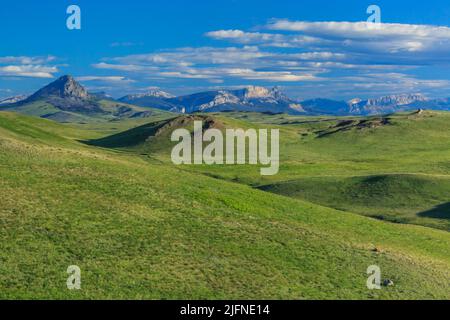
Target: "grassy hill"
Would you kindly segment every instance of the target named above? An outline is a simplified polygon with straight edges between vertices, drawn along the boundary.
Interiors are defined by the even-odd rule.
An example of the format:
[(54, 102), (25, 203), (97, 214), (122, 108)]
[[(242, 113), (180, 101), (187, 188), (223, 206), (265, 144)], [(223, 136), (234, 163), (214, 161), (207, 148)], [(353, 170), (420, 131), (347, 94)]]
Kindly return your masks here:
[(295, 198), (303, 199), (326, 206), (399, 223), (410, 223), (426, 225), (450, 231), (450, 208), (449, 201), (450, 177), (423, 175), (389, 174), (374, 176), (350, 177), (343, 178), (337, 177), (311, 177), (264, 186), (260, 189)]
[[(212, 119), (222, 128), (279, 128), (281, 165), (279, 174), (267, 177), (260, 176), (259, 166), (183, 166), (184, 170), (202, 174), (224, 180), (242, 183), (267, 191), (312, 202), (326, 206), (393, 222), (418, 224), (448, 230), (450, 226), (449, 194), (450, 190), (450, 113), (425, 112), (420, 114), (410, 113), (378, 117), (349, 117), (341, 118), (319, 117), (315, 118), (251, 113), (233, 113), (202, 115), (195, 116)], [(94, 145), (126, 151), (132, 154), (138, 154), (170, 164), (170, 151), (174, 144), (169, 142), (174, 121), (170, 119), (162, 122), (155, 122), (94, 141)], [(168, 134), (155, 137), (157, 130), (171, 122)], [(183, 126), (192, 127), (192, 120)], [(188, 119), (182, 116), (177, 119)]]
[(21, 113), (27, 115), (39, 117), (56, 121), (62, 123), (98, 123), (110, 121), (115, 121), (140, 118), (148, 118), (169, 117), (173, 115), (168, 112), (157, 109), (146, 107), (140, 107), (120, 102), (109, 100), (100, 100), (92, 102), (97, 109), (93, 111), (85, 110), (63, 110), (44, 100), (38, 100), (29, 102), (17, 103), (13, 105), (0, 107), (0, 111), (8, 111)]
[[(162, 162), (152, 162), (134, 152), (86, 145), (78, 141), (99, 136), (90, 127), (61, 125), (50, 121), (0, 111), (0, 298), (72, 298), (177, 299), (283, 299), (385, 299), (450, 298), (448, 287), (450, 264), (450, 233), (418, 226), (394, 224), (255, 189), (247, 185), (210, 177), (200, 172)], [(381, 266), (383, 279), (392, 279), (396, 285), (373, 292), (366, 288), (366, 268), (373, 264)], [(78, 265), (82, 271), (82, 291), (69, 291), (66, 287), (68, 265)], [(319, 153), (311, 153), (302, 157), (324, 158), (321, 168), (329, 168), (331, 159)], [(293, 139), (304, 128), (295, 126), (283, 129)], [(369, 166), (362, 161), (361, 172), (376, 171), (377, 165)], [(247, 173), (245, 180), (261, 183), (260, 178)], [(285, 166), (283, 171), (305, 161), (301, 158)], [(313, 177), (315, 170), (305, 169), (292, 175), (302, 176), (306, 171)], [(215, 172), (226, 179), (231, 175), (214, 168)], [(299, 142), (312, 150), (311, 139)], [(341, 173), (342, 165), (336, 164), (335, 171)], [(238, 174), (242, 169), (232, 167), (233, 174)], [(439, 153), (431, 163), (439, 163)], [(285, 140), (287, 146), (294, 140)], [(348, 164), (347, 173), (353, 172)]]

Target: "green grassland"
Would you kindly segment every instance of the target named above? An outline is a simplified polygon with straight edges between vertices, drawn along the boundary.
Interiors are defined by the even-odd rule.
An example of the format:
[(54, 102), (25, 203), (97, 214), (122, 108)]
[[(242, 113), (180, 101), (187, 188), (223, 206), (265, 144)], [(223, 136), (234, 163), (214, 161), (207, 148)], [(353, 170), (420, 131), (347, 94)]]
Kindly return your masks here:
[(141, 107), (133, 105), (110, 100), (96, 100), (92, 101), (92, 105), (98, 107), (94, 110), (81, 112), (68, 108), (63, 110), (44, 100), (34, 101), (14, 104), (0, 107), (0, 111), (4, 111), (17, 112), (23, 114), (52, 120), (61, 123), (78, 124), (85, 125), (84, 127), (99, 125), (109, 128), (112, 126), (107, 123), (116, 122), (123, 122), (122, 126), (126, 128), (129, 123), (142, 124), (148, 122), (150, 117), (154, 121), (155, 119), (172, 117), (172, 113), (148, 107)]
[[(196, 116), (214, 120), (218, 128), (280, 128), (280, 149), (281, 165), (279, 175), (266, 177), (260, 175), (260, 166), (183, 166), (184, 170), (207, 175), (218, 179), (241, 183), (279, 194), (338, 209), (394, 222), (415, 224), (450, 230), (450, 160), (450, 113), (426, 112), (420, 114), (409, 113), (377, 117), (360, 118), (356, 117), (337, 118), (323, 117), (299, 117), (283, 115), (269, 115), (253, 113), (227, 113)], [(148, 157), (149, 161), (156, 160), (170, 165), (170, 151), (174, 144), (169, 142), (173, 125), (155, 137), (155, 132), (171, 120), (165, 120), (148, 124), (90, 142), (100, 147), (110, 148)], [(192, 120), (184, 126), (192, 128)]]
[[(385, 210), (379, 214), (400, 214), (405, 220), (410, 213), (407, 207), (424, 212), (447, 202), (449, 164), (449, 114), (430, 113), (421, 118), (406, 115), (392, 116), (392, 124), (374, 128), (352, 128), (327, 135), (340, 120), (297, 118), (286, 120), (279, 116), (247, 114), (250, 120), (235, 114), (214, 115), (221, 126), (268, 127), (281, 128), (281, 145), (282, 165), (278, 177), (260, 177), (259, 168), (246, 166), (173, 166), (169, 160), (168, 131), (152, 138), (166, 118), (156, 118), (143, 125), (142, 120), (69, 125), (0, 111), (0, 298), (77, 299), (376, 299), (450, 299), (450, 234), (444, 230), (414, 225), (392, 223), (360, 215), (374, 215), (377, 206)], [(373, 291), (366, 288), (366, 268), (371, 265), (380, 265), (383, 279), (392, 279), (396, 285)], [(70, 291), (66, 287), (68, 265), (78, 265), (82, 271), (82, 290)], [(380, 201), (371, 198), (372, 190), (363, 191), (359, 203), (346, 190), (365, 186), (374, 189)], [(409, 204), (401, 189), (416, 190), (417, 185), (423, 192)], [(448, 216), (435, 212), (439, 217), (432, 223), (445, 230)], [(368, 183), (364, 176), (384, 177), (374, 184)], [(365, 208), (372, 208), (369, 213), (360, 212)], [(336, 200), (329, 192), (337, 191)], [(271, 189), (268, 193), (255, 187)], [(436, 219), (430, 214), (423, 219)], [(426, 221), (410, 221), (427, 225)]]

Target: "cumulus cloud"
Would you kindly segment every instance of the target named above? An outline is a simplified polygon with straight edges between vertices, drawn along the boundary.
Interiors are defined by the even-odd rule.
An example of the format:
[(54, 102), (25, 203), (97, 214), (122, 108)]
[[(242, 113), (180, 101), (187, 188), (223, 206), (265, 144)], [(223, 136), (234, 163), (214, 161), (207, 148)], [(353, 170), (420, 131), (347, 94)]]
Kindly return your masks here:
[(440, 79), (421, 79), (421, 71), (425, 68), (441, 68), (450, 66), (450, 28), (441, 26), (388, 23), (374, 24), (366, 22), (315, 22), (275, 19), (268, 22), (265, 26), (249, 31), (237, 29), (229, 29), (213, 30), (204, 34), (207, 38), (229, 44), (217, 46), (178, 48), (139, 54), (105, 58), (92, 66), (97, 69), (119, 71), (127, 76), (146, 81), (186, 84), (192, 82), (197, 87), (206, 83), (230, 85), (242, 80), (275, 84), (279, 83), (295, 89), (297, 93), (309, 91), (318, 96), (335, 93), (345, 95), (351, 91), (372, 94), (395, 91), (404, 92), (412, 91), (417, 92), (421, 91), (436, 92), (448, 87), (449, 81)]
[(241, 30), (219, 30), (217, 31), (212, 31), (205, 34), (208, 37), (218, 40), (226, 40), (243, 44), (258, 44), (263, 46), (287, 48), (292, 47), (299, 47), (322, 42), (322, 40), (318, 38), (309, 36), (292, 36), (287, 35), (253, 32), (245, 32)]
[(0, 75), (3, 76), (27, 77), (42, 78), (53, 78), (53, 73), (59, 72), (56, 67), (51, 67), (36, 65), (9, 65), (7, 66), (0, 66)]
[(440, 61), (448, 63), (450, 59), (447, 53), (450, 49), (450, 28), (445, 26), (422, 25), (391, 23), (384, 23), (376, 24), (368, 22), (338, 22), (332, 21), (324, 22), (293, 21), (282, 19), (274, 19), (265, 26), (268, 32), (249, 32), (233, 29), (212, 31), (205, 34), (210, 38), (249, 45), (257, 45), (267, 47), (276, 47), (308, 49), (338, 52), (355, 58), (354, 54), (359, 54), (358, 59), (364, 59), (368, 61), (380, 61), (387, 64), (411, 64), (415, 65)]
[[(412, 59), (412, 62), (417, 62), (413, 55), (417, 53), (442, 53), (450, 49), (450, 28), (445, 26), (422, 25), (391, 23), (382, 23), (376, 24), (368, 22), (313, 22), (282, 20), (273, 20), (266, 27), (271, 30), (276, 31), (287, 31), (294, 32), (328, 41), (328, 46), (331, 42), (335, 48), (343, 48), (348, 51), (354, 50), (370, 52), (374, 53), (387, 52), (391, 54), (402, 53), (410, 53), (410, 55), (404, 56), (397, 55), (396, 58)], [(339, 45), (340, 41), (344, 46)]]
[(127, 78), (123, 76), (81, 76), (76, 78), (79, 81), (84, 82), (91, 81), (95, 81), (111, 83), (131, 83), (135, 81)]
[(0, 75), (3, 76), (25, 77), (44, 78), (53, 78), (54, 73), (58, 72), (58, 68), (49, 64), (57, 58), (53, 56), (38, 57), (18, 56), (5, 56), (0, 58)]
[[(241, 48), (235, 47), (216, 48), (212, 47), (188, 48), (181, 48), (169, 51), (112, 58), (93, 65), (95, 68), (126, 71), (153, 79), (167, 78), (172, 79), (201, 79), (215, 83), (222, 83), (227, 78), (237, 78), (251, 80), (275, 81), (282, 82), (311, 81), (316, 79), (315, 72), (305, 65), (304, 69), (292, 70), (285, 69), (282, 60), (289, 64), (289, 59), (297, 59), (277, 53), (262, 51), (256, 46), (245, 46)], [(330, 53), (312, 53), (308, 58), (306, 54), (299, 59), (306, 60), (311, 57), (324, 58), (334, 56)]]
[(172, 50), (168, 50), (155, 53), (132, 55), (115, 58), (111, 60), (125, 65), (154, 66), (158, 66), (162, 67), (167, 66), (189, 67), (195, 64), (229, 64), (239, 62), (252, 61), (256, 59), (272, 55), (271, 53), (261, 52), (257, 46), (245, 46), (241, 48), (235, 47), (218, 48), (212, 47), (188, 48), (180, 48)]
[(331, 37), (333, 36), (351, 38), (360, 38), (383, 37), (390, 36), (411, 38), (412, 37), (425, 38), (429, 37), (438, 38), (450, 38), (450, 27), (441, 26), (405, 24), (393, 23), (379, 23), (374, 28), (374, 23), (368, 22), (316, 22), (294, 21), (280, 19), (278, 20), (274, 19), (266, 27), (271, 30), (304, 32), (310, 34), (314, 34), (321, 37)]
[(39, 65), (48, 63), (53, 61), (57, 59), (56, 58), (55, 56), (36, 57), (20, 56), (7, 56), (3, 57), (0, 57), (0, 64), (13, 64), (34, 65)]

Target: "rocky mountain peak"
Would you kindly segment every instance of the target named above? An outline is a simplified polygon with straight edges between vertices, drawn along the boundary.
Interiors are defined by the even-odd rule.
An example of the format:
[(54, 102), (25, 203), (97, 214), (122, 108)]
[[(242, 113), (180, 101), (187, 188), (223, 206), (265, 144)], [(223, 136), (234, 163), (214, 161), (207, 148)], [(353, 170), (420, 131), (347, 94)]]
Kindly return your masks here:
[(85, 88), (76, 81), (71, 75), (66, 75), (59, 78), (53, 82), (38, 91), (29, 98), (32, 99), (36, 99), (52, 97), (69, 98), (85, 100), (89, 98), (89, 95)]
[(268, 89), (264, 87), (252, 86), (250, 86), (244, 89), (244, 97), (249, 99), (256, 98), (261, 98), (271, 96), (271, 91)]
[(265, 87), (255, 86), (249, 86), (243, 89), (232, 91), (233, 94), (243, 100), (267, 99), (278, 100), (287, 100), (287, 97), (282, 93), (278, 87), (276, 87), (269, 89)]
[(154, 98), (167, 99), (174, 98), (175, 96), (158, 88), (154, 87), (156, 88), (150, 88), (145, 92), (144, 93), (132, 94), (125, 96), (119, 99), (119, 101), (128, 101), (145, 98), (149, 97), (150, 98)]
[(175, 97), (175, 96), (158, 88), (151, 88), (143, 95), (149, 96), (161, 98), (171, 98)]
[(390, 95), (375, 99), (371, 99), (367, 100), (367, 106), (389, 106), (396, 105), (398, 106), (407, 105), (414, 102), (421, 101), (428, 101), (427, 97), (422, 94), (418, 93), (414, 94), (408, 94)]

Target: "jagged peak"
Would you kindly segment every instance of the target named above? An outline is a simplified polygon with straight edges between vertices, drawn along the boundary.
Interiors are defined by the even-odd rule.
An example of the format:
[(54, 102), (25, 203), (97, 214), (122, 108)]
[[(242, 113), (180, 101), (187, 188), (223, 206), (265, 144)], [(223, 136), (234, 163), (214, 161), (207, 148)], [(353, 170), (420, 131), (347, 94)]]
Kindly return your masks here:
[(232, 91), (236, 96), (241, 97), (245, 99), (250, 99), (271, 98), (278, 99), (282, 98), (283, 99), (287, 97), (281, 92), (281, 91), (279, 87), (274, 87), (270, 89), (265, 87), (251, 85), (244, 88)]
[(427, 101), (428, 99), (426, 96), (420, 93), (408, 94), (404, 93), (406, 94), (389, 95), (381, 97), (374, 99), (368, 99), (367, 101), (367, 105), (386, 105), (390, 104), (403, 105), (409, 104), (416, 101)]
[(157, 87), (149, 87), (146, 92), (140, 93), (127, 95), (120, 99), (120, 100), (124, 99), (128, 99), (129, 100), (142, 98), (147, 97), (163, 98), (164, 99), (174, 98), (175, 96), (165, 91), (164, 91)]
[(30, 99), (44, 98), (51, 97), (69, 98), (80, 99), (88, 99), (89, 95), (85, 88), (75, 80), (73, 76), (69, 75), (64, 75), (41, 89), (31, 96)]

